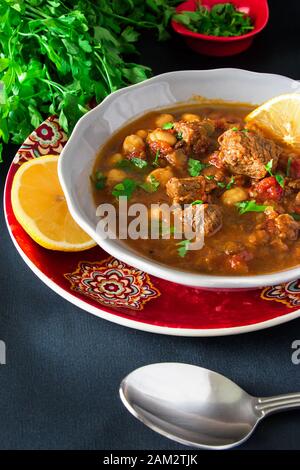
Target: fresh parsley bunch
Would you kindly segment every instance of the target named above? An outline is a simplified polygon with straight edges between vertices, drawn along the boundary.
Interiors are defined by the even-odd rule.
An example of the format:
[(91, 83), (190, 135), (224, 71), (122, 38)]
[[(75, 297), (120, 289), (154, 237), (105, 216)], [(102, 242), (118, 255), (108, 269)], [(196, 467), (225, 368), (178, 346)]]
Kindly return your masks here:
[(48, 115), (57, 114), (61, 125), (66, 132), (70, 132), (79, 118), (86, 113), (92, 104), (101, 102), (108, 94), (124, 86), (142, 81), (151, 74), (150, 68), (127, 59), (138, 52), (134, 44), (138, 39), (140, 29), (157, 29), (159, 39), (165, 39), (167, 35), (166, 27), (174, 11), (173, 5), (179, 2), (172, 0), (0, 0), (0, 140), (6, 143), (10, 140), (19, 145)]

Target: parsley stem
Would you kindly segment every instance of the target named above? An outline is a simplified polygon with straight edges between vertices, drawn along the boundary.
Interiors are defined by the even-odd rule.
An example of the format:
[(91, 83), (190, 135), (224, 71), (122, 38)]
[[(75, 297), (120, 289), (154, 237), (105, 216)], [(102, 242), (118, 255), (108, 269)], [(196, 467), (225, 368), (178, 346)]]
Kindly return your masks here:
[(125, 22), (126, 23), (134, 25), (141, 27), (150, 28), (157, 27), (155, 26), (158, 26), (153, 23), (145, 21), (138, 22), (129, 18), (125, 17), (121, 15), (110, 12), (100, 9), (98, 10), (104, 15), (110, 16), (114, 18), (119, 19)]
[[(107, 82), (109, 86), (110, 90), (110, 92), (112, 92), (116, 90), (116, 88), (113, 84), (111, 80), (111, 78), (107, 68), (105, 56), (102, 59), (101, 56), (96, 52), (95, 51), (95, 56), (97, 57), (101, 64), (105, 73)], [(101, 47), (95, 46), (95, 49), (101, 49)]]

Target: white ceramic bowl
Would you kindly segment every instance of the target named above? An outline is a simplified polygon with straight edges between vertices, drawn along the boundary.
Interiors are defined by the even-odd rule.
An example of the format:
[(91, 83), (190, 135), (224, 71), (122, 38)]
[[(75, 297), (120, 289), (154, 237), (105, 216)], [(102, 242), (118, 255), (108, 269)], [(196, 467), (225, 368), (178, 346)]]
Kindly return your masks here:
[(100, 104), (80, 119), (60, 157), (58, 167), (59, 177), (71, 214), (76, 221), (105, 251), (128, 264), (161, 278), (178, 283), (196, 287), (215, 288), (249, 288), (280, 284), (300, 277), (300, 267), (264, 275), (240, 276), (221, 276), (191, 273), (168, 267), (144, 257), (117, 240), (103, 239), (96, 233), (97, 218), (89, 180), (97, 151), (112, 134), (127, 122), (149, 110), (168, 106), (180, 101), (187, 101), (194, 95), (200, 95), (210, 99), (220, 99), (258, 104), (279, 94), (294, 92), (299, 92), (299, 82), (279, 75), (257, 73), (236, 69), (214, 69), (216, 70), (181, 71), (162, 74), (141, 83), (120, 90), (110, 95)]

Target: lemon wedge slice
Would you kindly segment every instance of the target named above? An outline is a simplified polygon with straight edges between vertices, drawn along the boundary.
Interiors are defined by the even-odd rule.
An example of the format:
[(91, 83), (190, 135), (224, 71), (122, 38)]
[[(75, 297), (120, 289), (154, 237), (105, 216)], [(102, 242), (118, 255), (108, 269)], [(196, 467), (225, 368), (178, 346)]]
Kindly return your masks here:
[(18, 221), (24, 229), (37, 243), (45, 248), (52, 250), (67, 251), (80, 251), (87, 250), (97, 244), (79, 227), (70, 214), (67, 205), (58, 177), (57, 170), (58, 155), (46, 155), (29, 161), (21, 165), (14, 177), (11, 194), (12, 207), (15, 215)]

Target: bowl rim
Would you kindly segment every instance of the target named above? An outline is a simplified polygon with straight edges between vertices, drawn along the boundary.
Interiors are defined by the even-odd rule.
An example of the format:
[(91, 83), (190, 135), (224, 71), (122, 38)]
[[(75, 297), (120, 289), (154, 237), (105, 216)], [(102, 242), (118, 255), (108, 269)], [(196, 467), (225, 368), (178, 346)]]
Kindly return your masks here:
[(217, 68), (219, 69), (201, 70), (186, 70), (169, 72), (157, 75), (147, 80), (118, 90), (110, 94), (98, 105), (79, 119), (58, 160), (58, 175), (66, 200), (69, 210), (73, 218), (90, 237), (94, 239), (103, 250), (125, 263), (159, 278), (176, 283), (193, 287), (219, 289), (243, 289), (256, 288), (280, 284), (294, 280), (300, 277), (300, 266), (279, 271), (267, 274), (263, 274), (243, 276), (225, 276), (196, 273), (169, 267), (153, 260), (144, 258), (136, 251), (136, 254), (122, 250), (122, 246), (114, 244), (114, 240), (106, 239), (101, 238), (90, 224), (85, 221), (81, 210), (72, 196), (72, 192), (69, 188), (67, 181), (67, 177), (69, 169), (66, 164), (66, 158), (71, 142), (81, 134), (81, 130), (85, 129), (92, 116), (111, 104), (116, 98), (132, 89), (141, 88), (147, 84), (178, 75), (183, 75), (209, 73), (215, 74), (234, 73), (238, 73), (242, 75), (252, 75), (252, 77), (264, 76), (270, 80), (273, 78), (284, 79), (292, 84), (296, 82), (294, 79), (277, 74), (254, 72), (242, 69), (232, 68)]
[[(253, 30), (246, 34), (232, 37), (217, 36), (204, 34), (191, 31), (186, 27), (173, 19), (171, 21), (171, 25), (175, 32), (183, 36), (201, 40), (210, 41), (214, 42), (227, 43), (245, 40), (254, 36), (263, 30), (267, 24), (269, 19), (269, 6), (267, 0), (263, 0), (263, 2), (261, 6), (261, 10), (265, 15), (262, 23), (259, 27), (255, 26)], [(190, 0), (187, 0), (180, 4), (176, 8), (176, 14), (184, 10), (180, 9), (186, 4), (190, 3)]]

